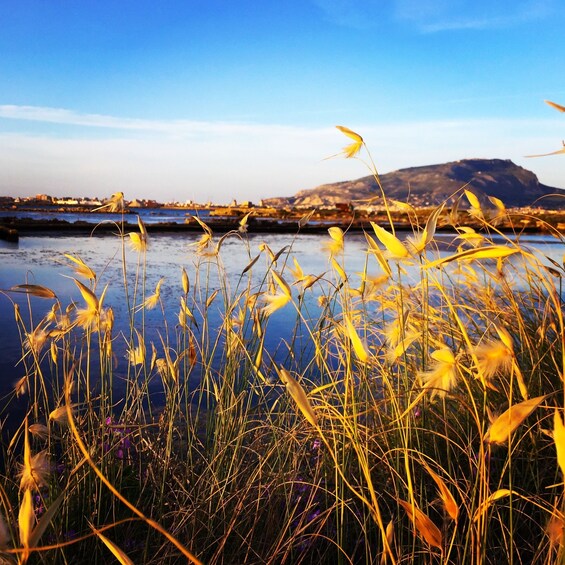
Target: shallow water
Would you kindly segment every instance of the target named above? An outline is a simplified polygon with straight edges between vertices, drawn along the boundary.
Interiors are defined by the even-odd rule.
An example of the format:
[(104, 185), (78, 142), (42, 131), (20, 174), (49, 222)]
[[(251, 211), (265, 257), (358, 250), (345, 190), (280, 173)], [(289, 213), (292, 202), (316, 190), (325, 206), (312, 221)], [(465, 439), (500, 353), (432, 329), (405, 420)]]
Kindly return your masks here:
[[(131, 301), (136, 278), (146, 279), (146, 295), (152, 294), (159, 279), (164, 277), (161, 293), (168, 327), (173, 329), (177, 321), (181, 288), (181, 267), (186, 269), (193, 288), (208, 286), (208, 294), (227, 285), (233, 297), (245, 289), (246, 279), (240, 276), (253, 257), (260, 253), (259, 245), (266, 243), (274, 253), (286, 247), (277, 264), (277, 270), (284, 272), (285, 262), (293, 268), (293, 257), (298, 260), (305, 273), (318, 275), (331, 270), (324, 246), (330, 239), (324, 235), (261, 234), (229, 237), (223, 242), (221, 250), (221, 270), (214, 259), (201, 260), (195, 252), (195, 245), (201, 235), (196, 233), (168, 234), (151, 235), (145, 266), (138, 263), (139, 254), (126, 245), (126, 274)], [(107, 284), (108, 291), (104, 304), (114, 309), (117, 323), (115, 335), (126, 330), (127, 311), (123, 280), (121, 239), (114, 235), (87, 236), (45, 234), (22, 237), (17, 244), (0, 241), (0, 290), (24, 283), (43, 285), (54, 291), (64, 307), (74, 300), (79, 305), (84, 302), (72, 279), (75, 275), (72, 263), (64, 257), (65, 253), (80, 257), (99, 277), (98, 295)], [(21, 355), (21, 340), (14, 318), (14, 303), (19, 306), (27, 323), (37, 323), (51, 307), (52, 301), (14, 293), (0, 294), (0, 396), (9, 391), (17, 379), (22, 376), (23, 367), (16, 364)], [(366, 243), (363, 234), (346, 235), (343, 263), (352, 287), (358, 286), (360, 272), (364, 270)], [(282, 339), (289, 339), (295, 326), (296, 312), (290, 306), (270, 316), (266, 350), (274, 352)], [(564, 248), (560, 240), (544, 235), (527, 235), (520, 240), (521, 245), (551, 258), (561, 264)], [(158, 308), (146, 314), (145, 327), (148, 340), (158, 343), (165, 326), (162, 312)], [(253, 268), (251, 292), (259, 291), (268, 262), (265, 253)], [(456, 247), (451, 234), (438, 234), (436, 238), (439, 244), (438, 256), (454, 253)], [(314, 319), (320, 313), (316, 299), (321, 291), (315, 286), (309, 293), (308, 308)], [(208, 314), (210, 324), (220, 325), (222, 315), (220, 297)], [(418, 280), (418, 269), (408, 267), (402, 281), (409, 284)], [(125, 364), (125, 337), (117, 340), (119, 363)], [(368, 274), (381, 275), (380, 268), (374, 258), (369, 258)], [(136, 304), (142, 301), (139, 289)], [(32, 322), (28, 314), (31, 305)], [(286, 271), (289, 282), (293, 278)]]
[(58, 211), (56, 207), (52, 209), (48, 208), (40, 210), (27, 210), (23, 207), (15, 210), (0, 210), (0, 217), (13, 218), (22, 218), (39, 221), (60, 220), (72, 223), (78, 221), (91, 223), (94, 225), (101, 222), (107, 222), (120, 223), (123, 217), (124, 221), (131, 224), (136, 224), (138, 214), (145, 224), (166, 223), (184, 223), (185, 219), (196, 214), (205, 221), (209, 216), (209, 211), (206, 209), (197, 210), (191, 209), (171, 209), (159, 208), (155, 209), (145, 208), (140, 208), (127, 214), (100, 212), (78, 212)]

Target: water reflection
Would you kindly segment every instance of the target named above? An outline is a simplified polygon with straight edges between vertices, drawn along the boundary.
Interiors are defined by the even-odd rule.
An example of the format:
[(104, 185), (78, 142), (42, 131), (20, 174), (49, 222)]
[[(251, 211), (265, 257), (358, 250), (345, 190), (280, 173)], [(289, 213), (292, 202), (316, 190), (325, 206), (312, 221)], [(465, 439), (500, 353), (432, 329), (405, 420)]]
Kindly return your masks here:
[[(105, 306), (112, 306), (118, 324), (115, 331), (118, 368), (125, 375), (128, 309), (127, 302), (140, 304), (145, 296), (153, 292), (158, 281), (164, 277), (161, 293), (165, 315), (159, 308), (146, 312), (144, 321), (148, 347), (151, 341), (159, 344), (161, 337), (178, 325), (179, 298), (182, 294), (181, 268), (186, 268), (193, 289), (210, 294), (217, 290), (221, 291), (207, 313), (208, 323), (218, 328), (224, 316), (222, 294), (225, 288), (232, 298), (244, 292), (251, 294), (265, 288), (263, 284), (268, 262), (267, 255), (263, 253), (253, 268), (253, 277), (250, 283), (241, 273), (260, 252), (260, 245), (266, 243), (275, 254), (284, 247), (288, 250), (279, 258), (277, 270), (284, 271), (297, 258), (305, 273), (319, 275), (330, 270), (327, 254), (322, 248), (328, 236), (314, 235), (259, 234), (229, 237), (223, 243), (219, 259), (213, 257), (203, 258), (194, 252), (200, 233), (152, 234), (145, 262), (140, 262), (140, 256), (126, 245), (124, 249), (120, 238), (114, 235), (97, 235), (90, 237), (43, 235), (22, 237), (18, 245), (0, 241), (0, 289), (23, 283), (43, 285), (53, 290), (64, 307), (73, 301), (80, 305), (83, 300), (73, 280), (73, 264), (63, 256), (69, 254), (79, 257), (97, 273), (99, 281), (98, 293), (108, 284)], [(52, 301), (19, 294), (0, 294), (0, 394), (6, 394), (21, 375), (24, 367), (17, 363), (21, 355), (21, 338), (14, 317), (14, 305), (18, 305), (28, 326), (35, 324), (51, 309)], [(269, 321), (267, 350), (272, 355), (283, 359), (289, 353), (283, 341), (290, 341), (297, 323), (296, 311), (290, 306), (273, 314)], [(346, 236), (343, 263), (352, 287), (358, 286), (366, 260), (366, 242), (363, 234), (356, 233)], [(528, 235), (521, 238), (521, 245), (562, 263), (563, 247), (560, 241), (543, 235)], [(322, 288), (315, 284), (306, 294), (307, 300), (306, 309), (315, 320), (321, 313), (317, 300)], [(456, 247), (453, 234), (437, 234), (438, 256), (453, 253)], [(416, 267), (406, 267), (403, 276), (403, 284), (417, 284), (420, 274)], [(379, 264), (370, 257), (366, 268), (370, 275), (381, 275)], [(307, 335), (302, 335), (303, 345), (308, 343)], [(126, 258), (124, 271), (122, 261), (123, 252)], [(124, 289), (124, 278), (127, 282), (128, 294)], [(203, 323), (195, 311), (196, 322)], [(144, 291), (140, 280), (146, 280)], [(511, 261), (519, 261), (518, 257), (510, 257)]]

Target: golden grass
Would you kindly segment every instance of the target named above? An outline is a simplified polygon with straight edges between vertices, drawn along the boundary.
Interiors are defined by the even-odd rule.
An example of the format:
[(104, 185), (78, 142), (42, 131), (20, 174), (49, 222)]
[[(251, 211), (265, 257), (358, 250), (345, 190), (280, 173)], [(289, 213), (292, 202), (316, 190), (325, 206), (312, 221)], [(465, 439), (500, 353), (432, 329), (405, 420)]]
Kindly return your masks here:
[[(134, 235), (121, 230), (124, 307), (117, 321), (104, 278), (76, 255), (67, 254), (81, 301), (63, 305), (53, 291), (42, 285), (18, 284), (10, 291), (50, 301), (42, 320), (13, 309), (22, 344), (20, 363), (23, 374), (11, 398), (3, 400), (3, 413), (25, 403), (24, 417), (11, 438), (4, 437), (0, 492), (0, 558), (7, 562), (106, 562), (111, 553), (121, 563), (473, 563), (559, 563), (563, 561), (565, 341), (561, 284), (563, 266), (520, 245), (519, 234), (501, 234), (496, 226), (499, 215), (509, 213), (501, 202), (491, 199), (495, 211), (484, 209), (471, 191), (462, 189), (473, 217), (483, 222), (480, 232), (464, 225), (469, 213), (446, 203), (432, 210), (422, 228), (410, 203), (390, 203), (414, 221), (411, 235), (402, 238), (393, 226), (371, 226), (361, 272), (353, 273), (347, 259), (348, 234), (336, 226), (329, 229), (324, 272), (311, 272), (293, 253), (293, 242), (277, 251), (262, 243), (256, 250), (246, 236), (247, 215), (236, 230), (219, 238), (197, 217), (204, 233), (193, 247), (194, 281), (182, 266), (178, 282), (160, 279), (153, 290), (146, 289), (146, 254), (150, 242), (142, 222)], [(234, 238), (250, 259), (239, 276), (228, 280), (223, 263), (226, 238)], [(345, 127), (339, 129), (354, 142), (343, 150), (346, 157), (359, 158), (365, 147), (362, 137)], [(450, 224), (456, 247), (440, 254), (436, 231)], [(294, 327), (285, 340), (273, 335), (272, 322), (279, 315)], [(162, 316), (157, 340), (147, 332), (146, 316)], [(388, 210), (389, 204), (370, 155), (366, 156), (382, 194), (375, 198)], [(133, 284), (124, 258), (135, 252), (138, 263)], [(174, 283), (180, 287), (172, 312), (164, 297)], [(124, 195), (116, 194), (106, 205), (120, 209)]]

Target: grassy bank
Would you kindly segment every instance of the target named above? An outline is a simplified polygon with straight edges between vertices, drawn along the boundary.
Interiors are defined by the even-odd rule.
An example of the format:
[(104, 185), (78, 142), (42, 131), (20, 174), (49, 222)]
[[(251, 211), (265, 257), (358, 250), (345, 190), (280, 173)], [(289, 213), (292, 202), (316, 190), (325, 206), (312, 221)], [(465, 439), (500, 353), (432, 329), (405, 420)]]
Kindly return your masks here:
[[(144, 277), (149, 236), (141, 221), (134, 232), (115, 226), (121, 240), (123, 277), (127, 280), (125, 255), (138, 256), (135, 284), (122, 284), (126, 332), (117, 336), (114, 309), (105, 303), (106, 280), (73, 254), (66, 258), (82, 300), (64, 305), (48, 287), (23, 285), (11, 290), (48, 300), (52, 310), (41, 320), (15, 307), (25, 375), (2, 407), (4, 416), (26, 399), (26, 413), (13, 435), (3, 438), (0, 489), (0, 548), (5, 562), (108, 563), (113, 557), (122, 563), (561, 563), (563, 558), (565, 427), (563, 419), (564, 336), (562, 294), (563, 265), (530, 252), (515, 234), (501, 234), (500, 223), (521, 226), (495, 198), (488, 210), (463, 188), (459, 196), (470, 203), (470, 212), (454, 214), (440, 206), (422, 222), (407, 203), (403, 212), (413, 234), (408, 240), (397, 239), (391, 215), (366, 231), (365, 269), (351, 274), (343, 254), (348, 234), (338, 226), (328, 229), (326, 272), (312, 272), (292, 255), (292, 244), (282, 249), (252, 248), (246, 237), (245, 217), (237, 230), (219, 237), (201, 221), (202, 236), (194, 250), (198, 268), (193, 281), (179, 265), (178, 280), (147, 288)], [(162, 307), (163, 284), (173, 285), (179, 297), (176, 313), (164, 312), (159, 340), (145, 342), (145, 312)], [(225, 278), (223, 242), (236, 237), (249, 254), (249, 263), (236, 281)], [(294, 312), (292, 339), (278, 342), (277, 355), (264, 344), (273, 341), (271, 322), (281, 309)], [(460, 246), (449, 255), (438, 255), (434, 236), (439, 225), (457, 230)], [(363, 146), (362, 138), (346, 129), (353, 142), (345, 154), (354, 157)], [(113, 349), (118, 338), (128, 340), (127, 359), (117, 358)], [(148, 390), (159, 382), (166, 401), (157, 405)], [(209, 324), (212, 310), (223, 313), (220, 327)], [(223, 281), (217, 289), (210, 285), (212, 271)], [(117, 195), (109, 206), (120, 207), (122, 196)], [(561, 233), (548, 226), (548, 231), (561, 241)], [(416, 280), (406, 274), (408, 267), (419, 274)], [(481, 225), (480, 233), (464, 221)]]

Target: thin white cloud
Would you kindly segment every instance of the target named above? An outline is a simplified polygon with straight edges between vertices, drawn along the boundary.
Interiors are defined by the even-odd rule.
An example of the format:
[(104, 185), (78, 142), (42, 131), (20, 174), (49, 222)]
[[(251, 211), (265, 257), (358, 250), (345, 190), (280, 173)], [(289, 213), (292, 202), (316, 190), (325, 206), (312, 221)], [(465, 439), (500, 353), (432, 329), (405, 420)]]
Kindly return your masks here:
[(246, 134), (251, 135), (272, 132), (274, 127), (278, 131), (290, 131), (299, 132), (297, 128), (278, 125), (270, 125), (246, 123), (197, 121), (193, 120), (151, 120), (119, 117), (97, 114), (80, 113), (72, 110), (59, 108), (13, 105), (0, 105), (0, 119), (49, 123), (63, 125), (131, 131), (141, 131), (177, 135), (223, 135)]
[(488, 0), (477, 1), (465, 0), (312, 0), (328, 20), (338, 25), (355, 29), (362, 29), (382, 27), (389, 24), (391, 20), (410, 25), (423, 33), (435, 33), (456, 30), (485, 30), (511, 27), (546, 18), (557, 11), (555, 0), (519, 0), (495, 2)]
[(398, 20), (412, 23), (423, 33), (433, 33), (456, 30), (483, 30), (507, 28), (528, 23), (546, 18), (554, 11), (553, 0), (530, 0), (498, 2), (473, 2), (465, 0), (395, 0), (395, 15)]
[(533, 19), (538, 19), (525, 14), (517, 14), (513, 16), (500, 16), (489, 18), (476, 18), (460, 19), (456, 18), (449, 20), (441, 20), (437, 22), (429, 23), (421, 22), (419, 26), (420, 30), (425, 33), (434, 33), (458, 30), (493, 30), (511, 27), (529, 22)]
[[(28, 195), (37, 194), (106, 196), (118, 190), (124, 191), (127, 197), (225, 202), (235, 198), (255, 201), (272, 196), (291, 195), (300, 190), (326, 183), (366, 176), (370, 172), (357, 160), (337, 158), (328, 160), (323, 158), (338, 153), (349, 141), (334, 128), (289, 127), (258, 123), (239, 130), (222, 129), (206, 137), (162, 135), (160, 128), (151, 128), (152, 121), (147, 121), (145, 130), (156, 132), (154, 136), (145, 132), (126, 137), (107, 129), (103, 136), (88, 127), (80, 130), (80, 135), (64, 136), (65, 127), (55, 135), (21, 133), (0, 133), (0, 195)], [(559, 148), (562, 135), (561, 121), (549, 118), (542, 120), (461, 120), (376, 124), (351, 123), (345, 124), (363, 135), (381, 173), (406, 167), (439, 163), (466, 158), (508, 158), (537, 174), (543, 183), (565, 188), (565, 161), (556, 157), (528, 160), (523, 155), (548, 152)], [(69, 122), (59, 118), (69, 114), (57, 114), (50, 116), (63, 126)]]

